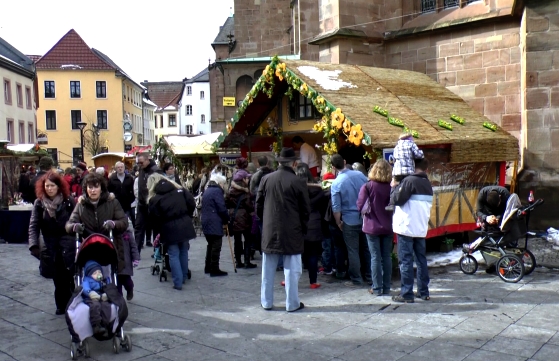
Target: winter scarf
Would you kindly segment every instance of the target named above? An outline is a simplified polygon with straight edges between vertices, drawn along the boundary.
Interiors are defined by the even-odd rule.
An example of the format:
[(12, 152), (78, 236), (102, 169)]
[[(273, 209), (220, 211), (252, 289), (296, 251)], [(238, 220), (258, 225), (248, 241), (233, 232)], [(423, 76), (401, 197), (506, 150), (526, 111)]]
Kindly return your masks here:
[(63, 197), (61, 193), (59, 193), (52, 199), (51, 199), (46, 196), (42, 199), (43, 206), (46, 210), (51, 218), (56, 218), (56, 211), (63, 200)]

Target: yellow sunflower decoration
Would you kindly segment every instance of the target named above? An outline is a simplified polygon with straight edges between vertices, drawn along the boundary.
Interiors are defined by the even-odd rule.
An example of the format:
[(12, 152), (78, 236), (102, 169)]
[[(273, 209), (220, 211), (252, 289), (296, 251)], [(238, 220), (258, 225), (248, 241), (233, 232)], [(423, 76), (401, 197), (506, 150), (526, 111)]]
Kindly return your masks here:
[(347, 119), (343, 122), (342, 126), (343, 124), (343, 130), (345, 133), (349, 133), (351, 129), (351, 124)]
[(322, 96), (318, 96), (316, 99), (316, 104), (324, 104), (325, 101), (323, 97)]
[(348, 138), (348, 141), (357, 146), (359, 146), (360, 145), (364, 135), (360, 123), (356, 125), (351, 127)]
[(275, 73), (276, 77), (278, 77), (280, 81), (283, 81), (283, 75), (281, 74), (285, 73), (286, 69), (286, 64), (284, 63), (282, 63), (277, 65)]
[(343, 123), (345, 119), (345, 117), (340, 108), (338, 108), (333, 112), (331, 113), (332, 127), (336, 128), (338, 130), (342, 128)]
[(231, 133), (231, 132), (233, 128), (231, 124), (227, 124), (226, 127), (227, 133)]
[(265, 69), (263, 71), (263, 75), (267, 75), (270, 69), (270, 67), (268, 64)]
[(306, 83), (303, 83), (300, 88), (300, 93), (305, 96), (308, 91), (308, 87)]

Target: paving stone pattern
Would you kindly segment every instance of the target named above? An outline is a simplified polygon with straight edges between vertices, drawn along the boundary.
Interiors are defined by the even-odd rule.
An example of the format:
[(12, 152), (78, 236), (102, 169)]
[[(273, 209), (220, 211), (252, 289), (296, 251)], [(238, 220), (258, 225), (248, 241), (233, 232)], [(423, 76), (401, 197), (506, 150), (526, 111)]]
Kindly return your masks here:
[[(316, 290), (309, 289), (308, 274), (304, 272), (300, 284), (301, 299), (306, 305), (305, 309), (294, 313), (286, 313), (284, 291), (280, 284), (282, 273), (276, 273), (275, 307), (271, 312), (260, 308), (260, 256), (255, 257), (258, 268), (233, 272), (227, 243), (224, 239), (222, 268), (230, 272), (228, 277), (212, 278), (202, 273), (206, 241), (199, 238), (191, 242), (190, 264), (193, 275), (181, 292), (173, 290), (171, 282), (159, 282), (157, 277), (150, 274), (151, 257), (144, 251), (144, 259), (134, 278), (136, 285), (134, 301), (129, 302), (129, 317), (124, 328), (132, 337), (133, 351), (113, 355), (111, 342), (90, 341), (92, 360), (194, 360), (198, 361), (283, 360), (326, 360), (339, 361), (376, 360), (425, 361), (524, 360), (541, 361), (556, 360), (559, 353), (559, 314), (557, 310), (557, 293), (559, 289), (559, 272), (552, 269), (540, 268), (517, 284), (508, 284), (480, 270), (473, 276), (464, 275), (456, 266), (431, 269), (431, 301), (418, 301), (414, 304), (394, 304), (389, 297), (373, 297), (364, 289), (349, 288), (330, 276), (319, 276), (322, 287)], [(38, 276), (38, 263), (29, 254), (25, 245), (0, 244), (0, 355), (0, 361), (15, 360), (70, 360), (70, 338), (63, 316), (54, 316), (53, 283)]]

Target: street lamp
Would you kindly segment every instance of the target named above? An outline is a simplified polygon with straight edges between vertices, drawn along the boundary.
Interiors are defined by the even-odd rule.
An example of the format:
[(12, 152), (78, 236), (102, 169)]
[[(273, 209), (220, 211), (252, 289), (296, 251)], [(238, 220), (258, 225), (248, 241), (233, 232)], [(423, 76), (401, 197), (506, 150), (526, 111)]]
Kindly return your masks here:
[(92, 124), (93, 130), (89, 129), (88, 129), (84, 131), (84, 129), (87, 125), (87, 123), (85, 122), (76, 122), (76, 124), (80, 130), (80, 134), (81, 154), (81, 161), (84, 162), (84, 133), (88, 132), (92, 132), (95, 137), (99, 137), (100, 133), (98, 125), (94, 124)]
[(82, 121), (76, 123), (76, 124), (80, 130), (80, 135), (81, 153), (81, 161), (84, 162), (84, 129), (87, 124), (86, 122), (80, 122)]

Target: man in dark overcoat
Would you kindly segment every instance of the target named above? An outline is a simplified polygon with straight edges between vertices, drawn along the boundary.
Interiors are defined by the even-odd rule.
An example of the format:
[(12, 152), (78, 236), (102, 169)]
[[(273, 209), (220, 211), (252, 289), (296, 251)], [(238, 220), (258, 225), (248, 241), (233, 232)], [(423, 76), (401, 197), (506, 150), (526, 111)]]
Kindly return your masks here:
[(273, 296), (274, 278), (279, 258), (283, 258), (285, 280), (286, 302), (286, 311), (291, 312), (304, 308), (304, 304), (299, 300), (298, 289), (298, 284), (302, 271), (302, 263), (301, 256), (304, 250), (304, 240), (310, 213), (310, 204), (306, 182), (295, 174), (294, 169), (297, 163), (297, 158), (292, 148), (283, 148), (277, 160), (280, 164), (277, 171), (266, 175), (260, 183), (256, 200), (256, 207), (257, 215), (263, 222), (262, 247), (262, 269), (261, 306), (267, 310), (271, 310), (273, 306)]

